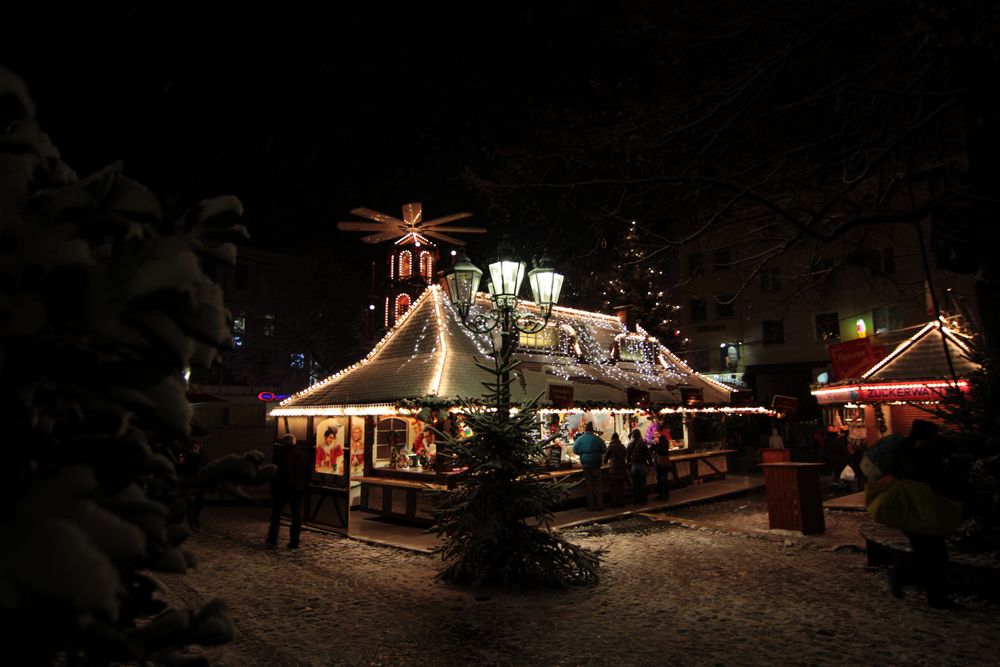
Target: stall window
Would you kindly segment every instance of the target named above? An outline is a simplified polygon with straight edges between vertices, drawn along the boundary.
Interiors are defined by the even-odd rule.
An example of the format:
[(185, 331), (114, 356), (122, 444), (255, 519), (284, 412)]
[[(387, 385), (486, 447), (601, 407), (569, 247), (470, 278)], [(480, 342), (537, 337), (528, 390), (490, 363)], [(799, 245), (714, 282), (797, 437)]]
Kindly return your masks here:
[(392, 459), (393, 448), (406, 448), (408, 428), (406, 420), (396, 418), (383, 418), (378, 421), (376, 429), (374, 465), (381, 468), (388, 467)]
[(518, 341), (521, 348), (538, 349), (559, 350), (560, 342), (559, 328), (550, 326), (534, 334), (523, 333), (519, 334)]

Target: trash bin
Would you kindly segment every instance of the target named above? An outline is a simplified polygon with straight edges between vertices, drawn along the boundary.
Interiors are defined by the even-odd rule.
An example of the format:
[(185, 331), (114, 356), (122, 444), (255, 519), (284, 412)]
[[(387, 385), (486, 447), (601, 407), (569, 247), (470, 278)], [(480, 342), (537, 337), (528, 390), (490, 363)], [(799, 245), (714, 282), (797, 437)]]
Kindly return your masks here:
[(798, 531), (804, 534), (819, 534), (825, 532), (825, 525), (819, 479), (820, 470), (824, 468), (824, 463), (786, 462), (762, 463), (765, 478), (769, 523), (770, 529), (784, 529)]
[(792, 450), (788, 448), (766, 448), (761, 450), (762, 458), (762, 463), (790, 462), (791, 458)]

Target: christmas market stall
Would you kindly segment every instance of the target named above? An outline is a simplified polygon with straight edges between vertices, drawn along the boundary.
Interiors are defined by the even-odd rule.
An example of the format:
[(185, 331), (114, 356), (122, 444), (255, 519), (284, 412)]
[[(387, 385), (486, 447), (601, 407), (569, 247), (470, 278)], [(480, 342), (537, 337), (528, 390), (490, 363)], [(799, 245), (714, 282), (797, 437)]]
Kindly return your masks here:
[(828, 384), (812, 385), (812, 392), (823, 410), (825, 426), (831, 431), (846, 434), (850, 451), (868, 448), (887, 435), (894, 434), (905, 437), (915, 419), (942, 422), (936, 412), (949, 392), (967, 393), (969, 389), (968, 375), (979, 366), (970, 359), (970, 336), (960, 331), (956, 324), (942, 318), (927, 323), (911, 336), (897, 345), (888, 355), (871, 365), (856, 378), (847, 377)]
[[(440, 286), (431, 285), (418, 297), (365, 359), (283, 401), (271, 414), (276, 418), (277, 435), (287, 432), (316, 447), (316, 477), (307, 519), (345, 528), (350, 505), (367, 512), (427, 522), (431, 519), (428, 490), (450, 488), (457, 472), (435, 451), (440, 432), (460, 438), (468, 433), (459, 399), (478, 400), (489, 377), (474, 362), (492, 356), (499, 345), (492, 333), (474, 333), (467, 328)], [(727, 415), (769, 413), (763, 408), (732, 406), (730, 387), (695, 373), (670, 351), (638, 327), (629, 328), (620, 317), (555, 306), (544, 328), (535, 334), (518, 334), (512, 354), (521, 363), (512, 375), (510, 394), (513, 406), (541, 394), (539, 437), (554, 437), (547, 451), (550, 473), (555, 476), (579, 475), (579, 463), (572, 451), (572, 438), (590, 422), (605, 441), (615, 432), (625, 441), (634, 427), (651, 440), (666, 428), (675, 450), (676, 485), (725, 476), (728, 466), (722, 422)], [(473, 309), (489, 307), (488, 295), (478, 294)]]

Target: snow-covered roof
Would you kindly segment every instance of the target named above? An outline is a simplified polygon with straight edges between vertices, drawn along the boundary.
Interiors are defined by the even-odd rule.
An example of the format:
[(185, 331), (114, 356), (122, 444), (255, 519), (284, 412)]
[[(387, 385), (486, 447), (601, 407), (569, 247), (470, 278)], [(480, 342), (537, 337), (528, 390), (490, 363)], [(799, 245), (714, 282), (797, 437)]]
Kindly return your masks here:
[[(467, 329), (439, 286), (433, 285), (426, 289), (391, 330), (363, 360), (286, 399), (271, 414), (284, 415), (311, 413), (324, 407), (391, 404), (401, 400), (432, 396), (449, 399), (482, 397), (489, 376), (475, 364), (475, 358), (484, 359), (492, 355), (491, 334), (475, 334)], [(617, 317), (555, 306), (548, 327), (557, 329), (560, 348), (520, 349), (514, 355), (522, 363), (514, 373), (510, 399), (516, 403), (547, 392), (549, 384), (573, 385), (573, 399), (579, 403), (591, 401), (626, 405), (628, 388), (649, 392), (651, 402), (661, 405), (680, 405), (682, 388), (701, 389), (704, 404), (728, 404), (731, 388), (695, 372), (659, 342), (641, 332), (629, 332)], [(615, 344), (634, 350), (635, 361), (615, 360)], [(490, 307), (487, 295), (479, 294), (472, 315)], [(535, 308), (534, 304), (524, 303), (525, 309)]]

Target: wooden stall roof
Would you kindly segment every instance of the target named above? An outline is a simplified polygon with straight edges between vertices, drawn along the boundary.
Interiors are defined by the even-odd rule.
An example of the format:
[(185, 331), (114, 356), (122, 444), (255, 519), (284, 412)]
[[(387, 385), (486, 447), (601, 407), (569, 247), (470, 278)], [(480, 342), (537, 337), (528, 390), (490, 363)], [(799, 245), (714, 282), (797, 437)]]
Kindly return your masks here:
[[(439, 286), (433, 284), (417, 299), (406, 314), (364, 360), (284, 400), (273, 414), (291, 414), (298, 409), (383, 403), (429, 396), (451, 399), (480, 397), (489, 376), (475, 365), (475, 358), (486, 359), (492, 352), (490, 334), (474, 334), (466, 328)], [(565, 308), (555, 307), (548, 326), (558, 328), (579, 347), (579, 354), (562, 354), (549, 350), (519, 351), (514, 354), (522, 363), (514, 375), (511, 387), (511, 401), (519, 402), (546, 392), (550, 384), (573, 385), (573, 397), (576, 402), (599, 401), (626, 405), (628, 388), (649, 392), (651, 400), (658, 405), (679, 405), (682, 388), (700, 389), (705, 404), (729, 404), (731, 389), (690, 369), (683, 361), (644, 332), (629, 332), (615, 316)], [(646, 354), (638, 361), (617, 361), (613, 355), (614, 342), (628, 339), (639, 341)], [(488, 296), (480, 294), (474, 309), (489, 308)]]
[(966, 377), (979, 366), (969, 358), (970, 348), (969, 337), (948, 326), (944, 321), (936, 320), (926, 324), (908, 339), (903, 341), (888, 355), (863, 374), (861, 380), (865, 382), (879, 382), (903, 380), (915, 380), (946, 379), (951, 377), (951, 370), (945, 352), (945, 345), (956, 375), (960, 378)]

